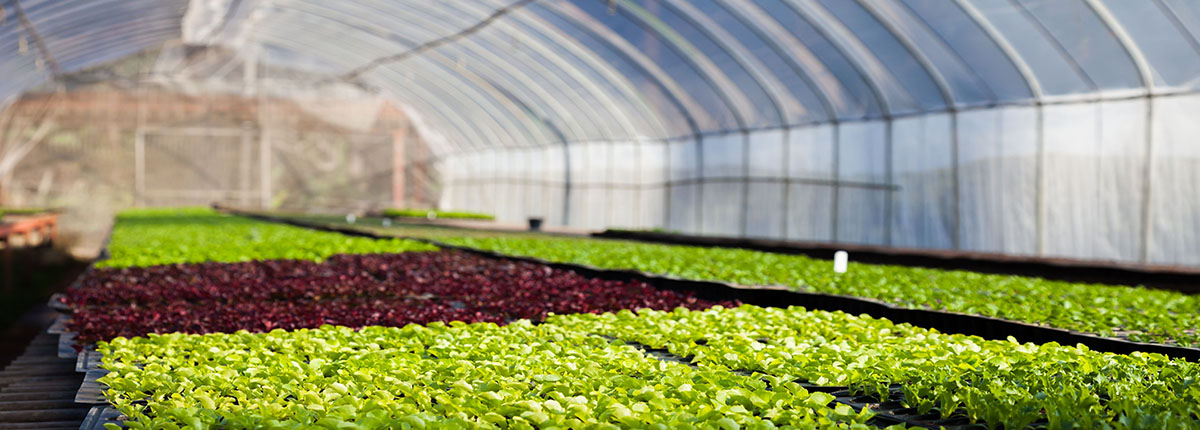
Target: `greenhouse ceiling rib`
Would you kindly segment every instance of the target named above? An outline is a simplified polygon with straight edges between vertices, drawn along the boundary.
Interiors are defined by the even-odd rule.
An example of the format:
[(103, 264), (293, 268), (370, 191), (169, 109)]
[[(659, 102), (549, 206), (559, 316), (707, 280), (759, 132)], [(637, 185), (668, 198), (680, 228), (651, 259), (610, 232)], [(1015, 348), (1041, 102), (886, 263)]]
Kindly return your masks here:
[(526, 13), (514, 13), (512, 18), (496, 24), (505, 34), (540, 52), (557, 66), (574, 77), (579, 82), (606, 99), (612, 110), (621, 116), (619, 121), (628, 126), (630, 130), (637, 130), (636, 138), (665, 138), (669, 133), (654, 111), (648, 106), (626, 78), (588, 50), (575, 43), (573, 39), (551, 33), (548, 27), (532, 18)]

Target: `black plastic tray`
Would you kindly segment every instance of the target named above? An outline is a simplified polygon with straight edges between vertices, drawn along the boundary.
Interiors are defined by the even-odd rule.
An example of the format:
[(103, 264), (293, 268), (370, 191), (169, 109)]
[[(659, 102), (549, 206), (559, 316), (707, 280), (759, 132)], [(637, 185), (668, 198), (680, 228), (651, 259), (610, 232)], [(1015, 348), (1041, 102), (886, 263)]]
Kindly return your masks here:
[(109, 370), (99, 369), (88, 370), (85, 374), (85, 377), (75, 398), (75, 403), (88, 404), (106, 404), (107, 402), (103, 391), (107, 388), (102, 384), (97, 382), (98, 379), (108, 374)]
[(123, 415), (113, 407), (109, 406), (95, 406), (89, 411), (81, 425), (79, 430), (104, 430), (104, 424), (111, 423), (124, 427), (123, 422)]

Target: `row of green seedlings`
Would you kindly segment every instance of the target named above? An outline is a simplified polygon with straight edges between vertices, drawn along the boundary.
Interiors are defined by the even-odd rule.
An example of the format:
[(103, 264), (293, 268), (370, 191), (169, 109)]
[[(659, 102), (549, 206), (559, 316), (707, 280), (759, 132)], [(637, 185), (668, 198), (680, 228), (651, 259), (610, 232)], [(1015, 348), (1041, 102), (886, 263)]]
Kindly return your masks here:
[[(101, 342), (109, 400), (131, 420), (130, 428), (280, 428), (310, 425), (330, 428), (425, 427), (474, 428), (860, 428), (874, 417), (870, 409), (855, 410), (801, 384), (848, 386), (857, 393), (887, 397), (889, 387), (900, 384), (906, 406), (948, 417), (959, 413), (991, 427), (1106, 428), (1193, 428), (1200, 424), (1200, 365), (1155, 354), (1118, 355), (1053, 344), (1038, 345), (954, 335), (844, 313), (744, 306), (732, 309), (621, 312), (552, 316), (542, 325), (521, 321), (510, 325), (449, 323), (355, 330), (329, 326), (311, 330), (199, 335), (171, 334)], [(692, 363), (656, 359), (634, 344), (666, 349)]]

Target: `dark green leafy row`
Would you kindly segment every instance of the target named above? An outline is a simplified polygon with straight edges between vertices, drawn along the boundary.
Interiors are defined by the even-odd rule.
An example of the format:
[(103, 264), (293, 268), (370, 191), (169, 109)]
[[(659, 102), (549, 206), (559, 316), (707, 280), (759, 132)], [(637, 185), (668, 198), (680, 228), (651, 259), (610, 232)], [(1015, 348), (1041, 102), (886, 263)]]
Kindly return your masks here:
[(549, 319), (547, 323), (564, 325), (581, 332), (596, 333), (657, 348), (665, 348), (703, 368), (720, 368), (769, 374), (787, 380), (798, 379), (820, 385), (850, 386), (852, 390), (885, 398), (890, 386), (899, 385), (907, 404), (922, 413), (939, 410), (944, 418), (962, 408), (973, 422), (984, 421), (993, 426), (1003, 424), (1005, 428), (1024, 428), (1032, 424), (1049, 428), (1195, 428), (1200, 425), (1200, 364), (1153, 354), (1109, 354), (1055, 344), (1019, 344), (1015, 340), (993, 341), (971, 336), (952, 335), (883, 320), (826, 312), (744, 306), (734, 309), (620, 312), (613, 314), (560, 316)]
[(135, 267), (182, 263), (217, 262), (236, 262), (272, 259), (297, 259), (319, 261), (334, 254), (359, 254), (435, 250), (435, 247), (410, 240), (394, 239), (382, 240), (354, 237), (225, 215), (203, 208), (180, 209), (145, 209), (126, 211), (118, 215), (109, 247), (110, 258), (97, 263), (97, 267)]
[(105, 396), (131, 420), (125, 424), (132, 429), (227, 428), (448, 429), (706, 429), (737, 430), (865, 428), (872, 414), (868, 409), (860, 413), (845, 405), (830, 405), (833, 395), (809, 391), (793, 381), (762, 375), (751, 376), (660, 361), (631, 346), (557, 324), (535, 324), (522, 320), (503, 327), (491, 323), (410, 325), (402, 328), (369, 327), (359, 330), (329, 326), (311, 330), (199, 335), (171, 334), (129, 339), (119, 338), (98, 345), (109, 373), (99, 381), (110, 387)]
[[(171, 334), (101, 342), (109, 400), (133, 420), (131, 428), (290, 428), (312, 426), (327, 428), (575, 428), (709, 428), (717, 429), (830, 428), (863, 423), (873, 414), (830, 404), (834, 396), (805, 389), (798, 382), (849, 387), (858, 393), (881, 393), (898, 383), (910, 408), (947, 415), (963, 410), (971, 420), (1005, 428), (1194, 428), (1200, 424), (1200, 365), (1155, 354), (1116, 355), (1054, 344), (1037, 345), (944, 334), (903, 324), (841, 313), (744, 306), (732, 309), (619, 312), (552, 316), (537, 326), (524, 321), (501, 327), (491, 323), (410, 325), (403, 328), (368, 327), (361, 330), (327, 326), (314, 330), (198, 335)], [(644, 347), (666, 348), (691, 364), (659, 359), (645, 352)]]

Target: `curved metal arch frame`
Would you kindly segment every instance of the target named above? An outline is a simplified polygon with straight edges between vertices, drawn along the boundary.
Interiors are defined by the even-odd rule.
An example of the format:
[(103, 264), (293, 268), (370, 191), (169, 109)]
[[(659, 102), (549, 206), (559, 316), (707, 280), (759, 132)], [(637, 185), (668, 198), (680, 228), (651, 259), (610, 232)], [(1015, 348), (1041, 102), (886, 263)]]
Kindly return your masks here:
[[(547, 79), (533, 79), (520, 68), (514, 67), (511, 63), (480, 46), (476, 49), (465, 49), (468, 55), (476, 56), (478, 61), (484, 61), (496, 67), (500, 74), (508, 83), (506, 92), (516, 97), (537, 101), (532, 106), (538, 106), (544, 111), (541, 116), (552, 115), (565, 119), (564, 125), (578, 135), (588, 135), (582, 125), (592, 123), (565, 106), (558, 101), (558, 97), (553, 96), (555, 91), (546, 89), (543, 83)], [(453, 43), (443, 45), (425, 52), (421, 55), (436, 51), (461, 49), (465, 46), (474, 46), (479, 44), (471, 40), (480, 37), (480, 33), (476, 32)], [(417, 22), (433, 24), (436, 20), (431, 19), (421, 19)], [(412, 13), (421, 14), (420, 10), (409, 9)], [(496, 81), (484, 78), (489, 82), (496, 86)], [(551, 76), (553, 82), (558, 80), (558, 76)], [(485, 76), (479, 71), (475, 71), (478, 76)], [(597, 130), (603, 129), (598, 125), (594, 125)], [(547, 142), (531, 142), (535, 144)], [(524, 104), (529, 105), (527, 100)], [(543, 72), (549, 74), (548, 70)]]
[(1093, 9), (1101, 21), (1108, 26), (1109, 30), (1130, 56), (1134, 63), (1142, 80), (1146, 93), (1146, 107), (1144, 131), (1145, 146), (1146, 150), (1143, 171), (1142, 205), (1140, 209), (1141, 223), (1139, 231), (1141, 244), (1139, 251), (1139, 257), (1142, 262), (1148, 262), (1152, 239), (1150, 218), (1152, 214), (1152, 205), (1153, 201), (1152, 190), (1154, 149), (1153, 138), (1153, 119), (1154, 105), (1153, 100), (1150, 96), (1154, 93), (1154, 81), (1148, 61), (1137, 45), (1107, 8), (1096, 0), (1083, 0), (1087, 6)]
[[(615, 139), (621, 135), (620, 130), (630, 131), (637, 130), (632, 121), (620, 107), (610, 98), (609, 94), (585, 76), (572, 64), (565, 61), (551, 50), (543, 46), (540, 41), (534, 40), (518, 31), (514, 31), (510, 26), (505, 26), (502, 20), (498, 20), (494, 26), (495, 30), (515, 41), (518, 37), (542, 59), (547, 61), (535, 61), (531, 64), (537, 68), (540, 73), (550, 76), (562, 85), (558, 90), (568, 94), (578, 101), (580, 106), (586, 106), (591, 104), (589, 98), (602, 104), (609, 117), (620, 122), (622, 126), (614, 130), (605, 126), (607, 122), (597, 122), (597, 128), (606, 139)], [(482, 31), (462, 39), (466, 41), (474, 39), (487, 40), (494, 46), (504, 43), (491, 37), (485, 37)], [(557, 64), (559, 70), (567, 75), (576, 85), (545, 67), (543, 63)], [(487, 47), (477, 42), (484, 52), (488, 52)]]
[[(461, 97), (450, 95), (460, 93), (465, 95), (465, 100), (472, 101), (475, 106), (483, 106), (479, 103), (496, 103), (495, 99), (491, 97), (473, 97), (464, 92), (464, 89), (482, 90), (474, 86), (463, 85), (465, 86), (452, 86), (456, 90), (447, 92), (445, 97), (457, 100), (461, 103), (465, 103)], [(497, 104), (489, 109), (484, 109), (489, 119), (496, 124), (495, 129), (504, 131), (493, 131), (492, 134), (497, 135), (507, 135), (514, 129), (522, 129), (526, 127), (504, 127), (504, 121), (499, 120), (494, 117), (497, 113), (506, 111)], [(268, 43), (286, 47), (293, 49), (302, 47), (294, 45), (294, 42), (288, 39), (277, 39), (268, 35), (268, 37), (259, 39), (260, 43)], [(326, 56), (319, 57), (325, 60), (332, 60), (336, 57)], [(514, 118), (512, 121), (514, 125), (519, 124)], [(478, 144), (471, 141), (470, 145), (474, 146)], [(472, 126), (479, 125), (474, 122), (471, 122)], [(451, 75), (456, 77), (459, 75), (453, 74)], [(439, 82), (442, 80), (433, 80)], [(445, 75), (442, 76), (444, 81)]]
[(616, 0), (617, 10), (624, 17), (661, 41), (664, 47), (673, 51), (688, 63), (690, 68), (708, 84), (729, 110), (738, 126), (737, 131), (745, 132), (748, 128), (745, 114), (750, 111), (752, 103), (730, 78), (706, 56), (696, 54), (703, 52), (693, 46), (683, 37), (673, 32), (668, 33), (664, 27), (654, 25), (652, 20), (657, 21), (657, 18), (629, 0)]
[[(642, 91), (638, 91), (635, 84), (631, 82), (630, 77), (619, 71), (583, 43), (565, 34), (561, 29), (532, 12), (527, 11), (516, 16), (527, 16), (523, 23), (538, 27), (547, 38), (557, 38), (560, 45), (586, 60), (599, 72), (604, 76), (611, 78), (610, 82), (631, 100), (641, 104), (645, 112), (652, 113), (656, 123), (660, 126), (661, 133), (660, 138), (666, 138), (672, 135), (671, 129), (662, 118), (657, 109), (651, 106), (642, 95)], [(592, 35), (589, 31), (588, 37), (594, 37), (596, 43), (605, 44), (642, 71), (648, 82), (652, 82), (660, 89), (667, 91), (666, 86), (648, 72), (644, 72), (639, 64), (623, 52), (601, 37)], [(676, 102), (679, 114), (691, 127), (692, 132), (696, 131), (695, 120), (690, 118), (682, 105)], [(547, 8), (547, 13), (552, 13), (558, 18), (570, 23), (569, 19)], [(584, 31), (590, 30), (577, 26)]]
[(599, 42), (605, 44), (638, 68), (645, 72), (648, 80), (654, 83), (668, 95), (673, 103), (680, 109), (691, 130), (690, 136), (698, 136), (700, 132), (699, 124), (696, 119), (696, 112), (707, 114), (688, 94), (680, 85), (640, 51), (635, 48), (606, 26), (594, 20), (582, 12), (575, 14), (566, 12), (559, 3), (558, 5), (544, 5), (546, 13), (550, 13), (581, 30), (585, 31)]
[[(517, 139), (510, 134), (510, 127), (505, 127), (502, 123), (511, 122), (515, 124), (523, 124), (518, 118), (522, 117), (511, 103), (504, 103), (508, 98), (498, 96), (496, 91), (490, 89), (489, 85), (484, 85), (476, 89), (494, 93), (488, 97), (483, 97), (488, 103), (495, 104), (491, 109), (484, 109), (486, 116), (492, 119), (497, 125), (497, 130), (504, 130), (503, 132), (497, 131), (490, 134), (497, 136), (508, 135), (514, 144), (523, 140), (538, 141), (534, 136), (538, 134), (531, 133), (524, 139)], [(508, 120), (502, 121), (495, 117), (496, 113), (507, 111), (513, 114)], [(390, 33), (382, 33), (375, 36), (392, 40), (401, 35)], [(516, 127), (514, 129), (530, 131), (538, 128), (531, 125)], [(355, 61), (340, 61), (343, 66), (353, 66), (359, 64)], [(342, 24), (350, 28), (358, 28), (356, 24), (348, 24), (344, 22)], [(311, 13), (311, 11), (296, 9), (289, 9), (304, 13)], [(318, 14), (314, 18), (328, 19), (329, 18)], [(451, 69), (446, 70), (453, 75), (458, 73)], [(468, 95), (467, 99), (478, 99)], [(275, 43), (279, 43), (279, 38), (276, 38)], [(321, 57), (328, 59), (328, 55)], [(473, 147), (478, 143), (472, 143)], [(467, 87), (475, 87), (469, 85)]]
[(685, 1), (677, 0), (665, 0), (663, 4), (680, 12), (683, 19), (690, 21), (696, 29), (708, 35), (717, 46), (738, 63), (764, 92), (770, 100), (776, 113), (777, 125), (782, 127), (788, 125), (789, 110), (776, 94), (791, 93), (774, 75), (762, 72), (767, 68), (757, 58), (747, 53), (748, 49), (739, 41), (701, 12)]
[(642, 131), (642, 126), (636, 125), (634, 119), (616, 101), (611, 94), (595, 82), (575, 65), (567, 61), (550, 48), (545, 45), (539, 40), (513, 28), (502, 21), (496, 24), (497, 31), (515, 40), (519, 39), (522, 44), (537, 52), (540, 57), (545, 59), (568, 76), (594, 98), (605, 105), (605, 110), (609, 112), (613, 118), (623, 126), (619, 130), (636, 131)]
[(488, 133), (479, 128), (477, 122), (470, 121), (455, 110), (449, 104), (436, 102), (444, 99), (433, 92), (430, 88), (419, 85), (406, 86), (398, 84), (395, 89), (391, 90), (410, 98), (425, 106), (426, 109), (421, 109), (422, 113), (432, 117), (432, 121), (441, 122), (457, 132), (464, 140), (456, 142), (451, 140), (452, 144), (460, 150), (475, 150), (482, 147), (475, 142), (482, 141)]
[[(818, 84), (809, 68), (818, 66), (829, 73), (825, 64), (808, 51), (808, 62), (820, 63), (807, 65), (801, 64), (801, 60), (789, 54), (781, 42), (783, 35), (779, 33), (784, 30), (774, 22), (763, 16), (764, 12), (755, 5), (743, 5), (743, 7), (732, 7), (728, 0), (715, 0), (716, 4), (725, 9), (728, 14), (741, 22), (749, 29), (754, 32), (759, 39), (789, 65), (793, 72), (801, 78), (822, 104), (822, 109), (826, 112), (829, 123), (836, 123), (840, 121), (840, 115), (832, 100), (831, 91), (827, 86)], [(807, 53), (807, 45), (799, 44)], [(843, 86), (839, 80), (839, 88)], [(840, 93), (845, 91), (835, 91)]]
[[(563, 89), (566, 83), (543, 67), (530, 65), (528, 70), (519, 67), (501, 56), (495, 54), (485, 45), (473, 41), (468, 43), (465, 39), (454, 44), (439, 47), (437, 51), (448, 50), (444, 55), (466, 56), (459, 67), (472, 69), (475, 74), (481, 76), (490, 70), (501, 72), (485, 79), (497, 87), (524, 101), (525, 106), (534, 106), (540, 117), (551, 118), (558, 128), (569, 130), (569, 135), (575, 138), (601, 133), (605, 128), (588, 116), (571, 107), (585, 105), (579, 95)], [(520, 97), (516, 94), (533, 94)]]
[[(894, 0), (857, 0), (859, 4), (889, 30), (909, 51), (914, 58), (928, 71), (940, 88), (944, 87), (952, 100), (954, 91), (945, 76), (940, 70), (936, 64), (907, 32), (900, 29), (900, 25), (880, 9), (887, 2), (891, 2), (916, 19), (914, 24), (925, 29), (959, 65), (962, 69), (967, 71), (972, 81), (984, 88), (991, 97), (987, 105), (995, 105), (999, 100), (999, 96), (962, 56), (946, 43), (944, 39), (930, 28), (926, 19), (913, 11), (901, 2)], [(950, 105), (957, 109), (965, 104), (955, 99)]]
[(494, 81), (490, 80), (471, 69), (460, 67), (449, 56), (429, 50), (428, 54), (432, 54), (432, 59), (448, 72), (464, 74), (469, 81), (492, 94), (491, 97), (504, 101), (505, 105), (511, 107), (511, 115), (523, 123), (535, 125), (534, 129), (538, 130), (540, 138), (520, 139), (513, 139), (513, 147), (521, 147), (540, 144), (544, 145), (552, 143), (558, 138), (560, 132), (558, 128), (552, 124), (548, 124), (541, 120), (535, 121), (527, 119), (531, 110), (524, 98), (511, 93), (511, 91), (502, 86), (498, 86)]

